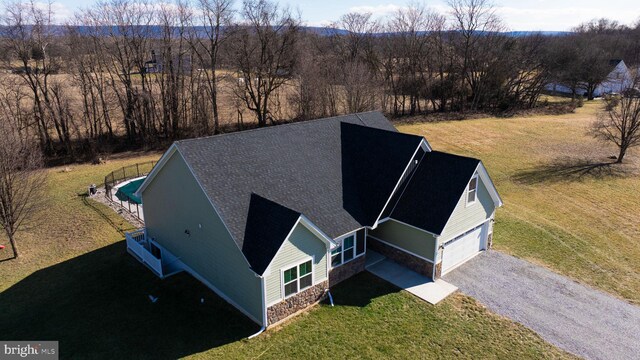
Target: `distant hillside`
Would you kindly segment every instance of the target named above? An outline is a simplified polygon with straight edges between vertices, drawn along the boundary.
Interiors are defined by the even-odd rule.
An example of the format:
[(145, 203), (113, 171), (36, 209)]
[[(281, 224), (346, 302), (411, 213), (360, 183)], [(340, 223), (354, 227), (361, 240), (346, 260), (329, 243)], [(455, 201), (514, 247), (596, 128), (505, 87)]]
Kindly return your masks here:
[[(347, 30), (328, 27), (304, 26), (301, 29), (306, 32), (316, 34), (321, 36), (344, 35), (348, 34)], [(535, 35), (550, 36), (564, 36), (572, 33), (571, 32), (563, 31), (511, 31), (502, 33), (511, 37), (523, 37)], [(161, 36), (163, 33), (162, 27), (159, 25), (150, 26), (149, 33), (157, 35), (154, 36)], [(50, 27), (52, 32), (56, 34), (63, 34), (66, 27), (65, 25), (51, 25)], [(88, 33), (92, 29), (96, 29), (89, 26), (82, 25), (80, 26), (73, 26), (79, 33), (84, 34)], [(105, 34), (118, 32), (118, 26), (103, 26), (102, 30)], [(198, 26), (193, 28), (198, 32), (206, 35), (205, 28), (201, 26)], [(391, 34), (387, 32), (374, 33), (375, 36), (381, 36)], [(0, 26), (0, 33), (2, 30), (6, 26)], [(428, 32), (424, 32), (426, 35)]]

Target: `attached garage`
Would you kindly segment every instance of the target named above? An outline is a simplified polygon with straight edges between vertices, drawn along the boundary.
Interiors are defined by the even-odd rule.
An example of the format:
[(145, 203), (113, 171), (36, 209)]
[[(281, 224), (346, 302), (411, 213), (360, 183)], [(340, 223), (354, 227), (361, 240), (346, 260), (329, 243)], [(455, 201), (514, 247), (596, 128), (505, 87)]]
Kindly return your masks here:
[[(435, 280), (490, 247), (492, 226), (496, 208), (503, 204), (482, 163), (475, 159), (432, 151), (425, 154), (419, 165), (415, 170), (389, 217), (379, 221), (379, 226), (371, 229), (369, 233), (372, 238), (376, 238), (405, 253), (397, 256), (393, 259), (417, 272), (429, 274)], [(407, 233), (409, 228), (421, 236), (408, 238)], [(416, 267), (425, 271), (416, 271)]]
[(465, 262), (487, 248), (487, 230), (488, 224), (486, 221), (485, 223), (470, 230), (450, 240), (443, 244), (442, 261), (442, 275)]

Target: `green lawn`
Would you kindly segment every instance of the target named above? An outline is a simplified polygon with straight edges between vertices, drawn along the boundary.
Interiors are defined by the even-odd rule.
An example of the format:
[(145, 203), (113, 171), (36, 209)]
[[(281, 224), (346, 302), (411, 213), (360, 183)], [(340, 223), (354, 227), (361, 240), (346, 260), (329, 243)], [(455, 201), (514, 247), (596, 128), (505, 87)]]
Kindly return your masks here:
[[(162, 281), (126, 253), (122, 232), (132, 227), (109, 209), (81, 196), (88, 184), (100, 182), (105, 174), (124, 165), (158, 158), (159, 154), (110, 161), (103, 165), (74, 165), (70, 169), (56, 168), (50, 169), (47, 199), (49, 203), (38, 224), (18, 235), (23, 255), (20, 259), (0, 262), (0, 339), (16, 339), (59, 340), (62, 358), (170, 358), (193, 356), (199, 358), (271, 358), (296, 357), (341, 359), (346, 358), (566, 358), (570, 356), (540, 339), (535, 333), (509, 320), (490, 313), (468, 296), (456, 295), (436, 306), (429, 305), (366, 273), (344, 282), (333, 290), (336, 306), (320, 305), (278, 329), (274, 329), (252, 340), (245, 339), (259, 328), (190, 276), (183, 273)], [(148, 300), (149, 293), (160, 298), (154, 305)], [(0, 236), (0, 243), (6, 244), (6, 239)]]
[(599, 143), (586, 134), (601, 103), (597, 101), (587, 103), (573, 114), (554, 116), (540, 116), (505, 119), (492, 118), (454, 122), (420, 123), (398, 126), (401, 131), (424, 135), (435, 149), (480, 158), (486, 165), (506, 205), (497, 211), (494, 240), (495, 248), (543, 265), (582, 282), (601, 289), (636, 304), (640, 303), (640, 151), (628, 153), (625, 164), (610, 166), (608, 157), (617, 154), (616, 149)]

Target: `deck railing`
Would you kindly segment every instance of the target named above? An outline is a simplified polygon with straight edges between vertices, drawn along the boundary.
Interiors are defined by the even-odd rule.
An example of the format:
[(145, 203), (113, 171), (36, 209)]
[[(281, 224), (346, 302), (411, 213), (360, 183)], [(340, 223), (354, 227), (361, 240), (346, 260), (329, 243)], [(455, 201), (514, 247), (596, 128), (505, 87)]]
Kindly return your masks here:
[(126, 233), (125, 234), (127, 247), (132, 253), (136, 255), (141, 262), (146, 265), (161, 277), (163, 276), (162, 261), (151, 253), (150, 248), (150, 242), (146, 238), (146, 234), (145, 229), (141, 229)]

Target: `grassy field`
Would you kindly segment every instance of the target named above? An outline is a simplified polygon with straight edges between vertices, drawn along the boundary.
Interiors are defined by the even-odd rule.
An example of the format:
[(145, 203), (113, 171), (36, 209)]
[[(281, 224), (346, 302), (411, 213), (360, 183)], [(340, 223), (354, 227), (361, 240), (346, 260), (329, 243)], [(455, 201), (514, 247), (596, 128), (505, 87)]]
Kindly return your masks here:
[[(122, 232), (132, 227), (111, 210), (82, 196), (88, 184), (99, 183), (106, 173), (126, 165), (158, 158), (159, 153), (129, 158), (111, 159), (104, 165), (78, 165), (50, 170), (47, 196), (48, 206), (42, 213), (39, 222), (17, 236), (23, 253), (19, 260), (0, 261), (0, 339), (19, 339), (60, 340), (60, 350), (62, 358), (141, 358), (168, 359), (191, 356), (198, 358), (276, 358), (288, 357), (337, 358), (564, 358), (571, 357), (540, 339), (535, 333), (509, 320), (490, 313), (472, 299), (462, 295), (455, 295), (437, 306), (431, 306), (366, 273), (344, 282), (334, 289), (335, 307), (322, 304), (280, 328), (272, 330), (253, 340), (245, 340), (259, 328), (191, 277), (181, 274), (162, 281), (126, 253)], [(160, 298), (154, 305), (148, 299), (149, 293)], [(7, 258), (10, 252), (6, 248), (1, 254)], [(0, 243), (6, 244), (6, 239), (0, 236)]]
[[(258, 328), (196, 281), (183, 273), (162, 282), (125, 252), (122, 233), (132, 227), (111, 210), (82, 196), (88, 184), (100, 182), (106, 173), (129, 164), (157, 159), (159, 154), (112, 158), (104, 165), (80, 165), (50, 169), (47, 197), (48, 205), (37, 223), (18, 235), (22, 258), (0, 262), (0, 339), (60, 339), (62, 357), (137, 358), (215, 357), (236, 358), (275, 358), (299, 356), (318, 358), (409, 358), (563, 358), (569, 356), (546, 343), (526, 328), (490, 313), (466, 295), (456, 295), (433, 307), (366, 273), (339, 285), (333, 292), (337, 303), (333, 308), (324, 303), (282, 327), (249, 341), (244, 339)], [(497, 214), (494, 247), (540, 264), (635, 303), (640, 303), (640, 220), (637, 207), (640, 202), (640, 153), (632, 152), (623, 166), (605, 165), (615, 149), (602, 146), (585, 134), (599, 103), (589, 103), (574, 114), (504, 119), (490, 118), (464, 121), (400, 125), (400, 130), (426, 136), (434, 148), (481, 158), (485, 162), (506, 204)], [(148, 302), (149, 293), (161, 298), (155, 305)], [(0, 252), (0, 260), (10, 256), (8, 248)], [(5, 238), (0, 236), (0, 244), (8, 245)]]
[(616, 149), (599, 143), (590, 137), (587, 132), (601, 104), (597, 101), (587, 103), (573, 114), (502, 119), (492, 118), (454, 122), (424, 123), (398, 126), (401, 131), (424, 135), (435, 149), (481, 158), (488, 169), (505, 203), (497, 214), (494, 243), (495, 248), (542, 265), (636, 304), (640, 303), (640, 151), (629, 153), (625, 164), (611, 166), (608, 157), (617, 154)]

